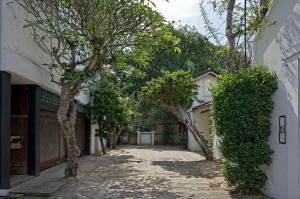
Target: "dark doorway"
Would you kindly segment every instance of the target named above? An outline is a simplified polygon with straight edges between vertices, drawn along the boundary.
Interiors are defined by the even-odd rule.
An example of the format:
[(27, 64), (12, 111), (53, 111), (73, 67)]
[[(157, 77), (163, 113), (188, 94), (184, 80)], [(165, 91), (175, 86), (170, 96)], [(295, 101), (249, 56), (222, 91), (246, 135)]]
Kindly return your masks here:
[(11, 91), (11, 145), (10, 149), (11, 159), (11, 175), (24, 175), (28, 173), (28, 87), (19, 85), (13, 85)]

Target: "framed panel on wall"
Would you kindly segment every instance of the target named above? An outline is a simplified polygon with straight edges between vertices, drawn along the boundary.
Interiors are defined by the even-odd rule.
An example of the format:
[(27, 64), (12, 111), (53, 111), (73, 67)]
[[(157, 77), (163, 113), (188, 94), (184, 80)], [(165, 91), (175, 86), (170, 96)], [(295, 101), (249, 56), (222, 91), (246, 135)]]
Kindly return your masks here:
[(283, 116), (279, 116), (279, 143), (282, 144), (286, 144), (286, 135), (287, 137), (286, 132), (286, 117), (284, 114)]

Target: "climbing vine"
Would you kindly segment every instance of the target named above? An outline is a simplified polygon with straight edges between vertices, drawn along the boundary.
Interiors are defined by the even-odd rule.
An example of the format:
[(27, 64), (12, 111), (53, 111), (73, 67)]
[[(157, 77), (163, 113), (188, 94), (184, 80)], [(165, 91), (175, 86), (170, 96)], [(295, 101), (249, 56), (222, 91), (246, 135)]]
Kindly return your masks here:
[(226, 181), (235, 188), (235, 191), (247, 193), (256, 193), (261, 191), (265, 184), (267, 177), (261, 169), (261, 165), (269, 165), (271, 162), (271, 156), (273, 152), (267, 142), (270, 134), (270, 118), (273, 106), (272, 96), (277, 88), (277, 78), (275, 73), (270, 72), (265, 68), (256, 66), (251, 68), (242, 70), (236, 73), (221, 75), (217, 84), (212, 90), (213, 102), (212, 109), (212, 113), (217, 134), (221, 140), (221, 144), (220, 148), (224, 158), (222, 170)]

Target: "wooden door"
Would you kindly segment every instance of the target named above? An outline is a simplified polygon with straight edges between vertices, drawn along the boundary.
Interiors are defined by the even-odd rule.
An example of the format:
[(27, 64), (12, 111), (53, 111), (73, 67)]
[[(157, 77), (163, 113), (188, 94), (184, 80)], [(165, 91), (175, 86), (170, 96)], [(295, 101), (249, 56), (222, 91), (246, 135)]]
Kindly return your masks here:
[(11, 151), (11, 174), (14, 175), (19, 175), (17, 174), (23, 175), (27, 174), (28, 166), (27, 167), (28, 151), (28, 88), (25, 86), (17, 85), (12, 86), (11, 100)]
[(61, 139), (60, 132), (60, 128), (59, 124), (57, 120), (56, 113), (54, 112), (45, 111), (41, 111), (40, 114), (40, 126), (41, 124), (40, 131), (40, 164), (41, 170), (43, 170), (61, 163), (60, 152), (60, 143)]

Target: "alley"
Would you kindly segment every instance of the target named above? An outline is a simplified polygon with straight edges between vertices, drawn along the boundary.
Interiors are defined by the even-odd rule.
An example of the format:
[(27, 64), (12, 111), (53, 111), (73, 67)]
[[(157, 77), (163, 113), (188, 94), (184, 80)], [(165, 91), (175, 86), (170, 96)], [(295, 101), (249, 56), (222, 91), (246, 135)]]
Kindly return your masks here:
[[(157, 198), (162, 199), (187, 198), (204, 199), (222, 199), (237, 198), (219, 187), (223, 180), (219, 166), (216, 162), (206, 161), (200, 154), (183, 150), (177, 147), (158, 146), (152, 147), (146, 147), (128, 146), (113, 151), (107, 156), (88, 156), (81, 158), (80, 163), (79, 175), (77, 179), (69, 181), (51, 196), (50, 199), (62, 199), (66, 198), (71, 199), (120, 199), (124, 198), (139, 199)], [(63, 177), (63, 167), (60, 167), (61, 173)], [(35, 198), (27, 196), (26, 198)]]

